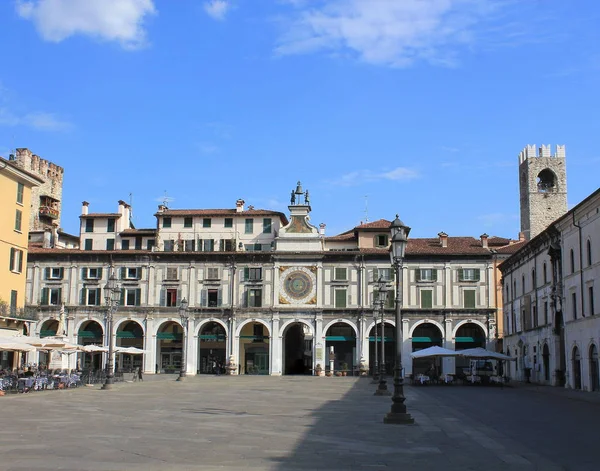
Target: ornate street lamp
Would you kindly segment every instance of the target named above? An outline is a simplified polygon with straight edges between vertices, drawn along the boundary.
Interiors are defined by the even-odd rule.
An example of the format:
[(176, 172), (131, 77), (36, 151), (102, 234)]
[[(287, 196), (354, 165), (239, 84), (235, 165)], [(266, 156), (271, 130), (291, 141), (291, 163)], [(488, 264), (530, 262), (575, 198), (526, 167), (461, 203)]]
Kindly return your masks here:
[(394, 390), (392, 398), (392, 402), (391, 411), (384, 416), (384, 423), (389, 424), (414, 424), (414, 418), (406, 411), (405, 398), (403, 388), (402, 365), (402, 348), (403, 344), (402, 321), (402, 293), (400, 279), (402, 272), (402, 266), (409, 235), (410, 227), (406, 226), (396, 214), (395, 220), (391, 223), (390, 228), (392, 238), (391, 242), (390, 259), (395, 271), (396, 281), (395, 317), (396, 329), (396, 354), (394, 372)]
[(180, 374), (176, 381), (183, 381), (186, 377), (187, 361), (186, 356), (186, 352), (188, 332), (189, 313), (187, 307), (188, 309), (188, 302), (184, 297), (180, 303), (179, 309), (179, 313), (183, 329), (182, 344), (182, 356), (181, 361)]
[(379, 367), (378, 354), (378, 341), (377, 322), (378, 318), (377, 307), (377, 301), (378, 300), (374, 299), (373, 308), (373, 314), (374, 328), (373, 326), (374, 334), (374, 350), (375, 356), (374, 354), (373, 373), (373, 378), (370, 384), (378, 384), (379, 382), (378, 371)]
[(382, 396), (387, 396), (392, 395), (387, 388), (385, 376), (385, 333), (384, 310), (388, 289), (384, 280), (380, 277), (377, 287), (378, 291), (378, 297), (377, 302), (381, 315), (381, 334), (380, 338), (381, 349), (379, 367), (379, 381), (378, 388), (373, 395)]
[(113, 348), (113, 317), (119, 303), (121, 295), (121, 290), (113, 271), (110, 276), (104, 288), (104, 295), (107, 308), (106, 319), (106, 329), (108, 340), (108, 351), (107, 374), (105, 382), (101, 389), (107, 390), (112, 388), (114, 384)]

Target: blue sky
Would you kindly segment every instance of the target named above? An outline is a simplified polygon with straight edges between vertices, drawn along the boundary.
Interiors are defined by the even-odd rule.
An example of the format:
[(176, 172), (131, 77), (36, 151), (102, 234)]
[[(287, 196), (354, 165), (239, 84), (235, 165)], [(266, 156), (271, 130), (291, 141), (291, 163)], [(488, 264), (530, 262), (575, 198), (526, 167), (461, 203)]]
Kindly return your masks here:
[(133, 200), (136, 227), (153, 227), (156, 207), (166, 194), (171, 208), (233, 208), (238, 197), (255, 207), (286, 212), (290, 193), (298, 179), (311, 194), (313, 224), (327, 223), (327, 235), (337, 234), (366, 220), (393, 219), (396, 212), (412, 229), (411, 237), (435, 237), (440, 230), (452, 235), (517, 237), (519, 226), (517, 155), (526, 144), (566, 144), (569, 205), (574, 205), (598, 188), (600, 117), (600, 3), (590, 0), (191, 0), (5, 0), (0, 3), (0, 154), (6, 157), (14, 147), (25, 147), (65, 168), (62, 227), (68, 232), (77, 233), (81, 201), (88, 200), (91, 212), (115, 212), (118, 199)]

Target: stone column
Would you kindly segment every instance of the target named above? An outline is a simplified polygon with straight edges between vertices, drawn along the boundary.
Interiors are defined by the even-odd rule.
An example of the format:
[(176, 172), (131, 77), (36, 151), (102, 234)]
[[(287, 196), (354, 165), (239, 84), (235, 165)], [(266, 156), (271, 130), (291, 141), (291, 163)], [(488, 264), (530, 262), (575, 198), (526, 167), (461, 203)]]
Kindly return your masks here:
[(147, 315), (145, 322), (144, 349), (148, 352), (144, 356), (144, 363), (143, 368), (145, 373), (154, 374), (156, 370), (157, 358), (157, 342), (156, 335), (153, 334), (154, 328), (154, 317)]
[(279, 328), (280, 322), (279, 313), (274, 313), (272, 317), (271, 326), (270, 353), (270, 363), (271, 369), (270, 374), (280, 376), (282, 373), (282, 363), (281, 359), (282, 345), (282, 339)]
[[(156, 294), (155, 290), (156, 286), (156, 269), (154, 265), (148, 265), (148, 277), (147, 296), (146, 305), (151, 307), (156, 305)], [(151, 370), (154, 371), (154, 365)]]
[(187, 344), (186, 357), (186, 374), (195, 376), (197, 374), (198, 366), (198, 345), (199, 339), (197, 334), (196, 336), (196, 319), (190, 318), (188, 326), (188, 335), (189, 339)]

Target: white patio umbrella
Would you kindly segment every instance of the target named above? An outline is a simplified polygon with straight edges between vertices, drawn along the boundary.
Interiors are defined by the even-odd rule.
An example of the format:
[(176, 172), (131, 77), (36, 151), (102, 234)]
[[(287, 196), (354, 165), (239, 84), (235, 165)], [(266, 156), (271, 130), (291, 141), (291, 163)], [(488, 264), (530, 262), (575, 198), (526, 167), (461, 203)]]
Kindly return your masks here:
[(91, 345), (79, 346), (79, 350), (83, 352), (90, 353), (103, 352), (107, 352), (109, 351), (108, 347), (104, 346), (95, 345)]
[(472, 348), (463, 350), (456, 352), (461, 356), (472, 358), (483, 359), (508, 360), (516, 360), (516, 358), (508, 356), (504, 354), (484, 349), (484, 348), (479, 347), (477, 348)]
[(116, 353), (137, 354), (141, 354), (148, 353), (148, 351), (134, 347), (116, 347), (116, 350), (115, 348)]
[(35, 352), (36, 348), (33, 346), (23, 342), (17, 340), (16, 341), (17, 337), (13, 338), (6, 338), (4, 339), (0, 338), (0, 351), (12, 351), (31, 352)]
[(447, 349), (437, 346), (433, 346), (411, 353), (411, 358), (441, 357), (451, 357), (458, 356), (459, 352), (452, 350)]

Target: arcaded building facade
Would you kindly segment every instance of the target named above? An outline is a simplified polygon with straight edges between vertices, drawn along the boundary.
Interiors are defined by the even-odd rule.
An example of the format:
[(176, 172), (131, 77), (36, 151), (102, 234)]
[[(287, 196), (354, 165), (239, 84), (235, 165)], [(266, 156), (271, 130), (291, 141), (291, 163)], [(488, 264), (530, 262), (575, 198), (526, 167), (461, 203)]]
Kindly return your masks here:
[[(121, 302), (115, 315), (112, 340), (116, 346), (134, 346), (146, 350), (144, 355), (117, 354), (116, 361), (120, 368), (141, 367), (147, 374), (179, 371), (184, 348), (187, 374), (212, 373), (214, 364), (234, 365), (237, 374), (312, 374), (317, 366), (355, 372), (361, 362), (373, 367), (375, 326), (380, 325), (382, 310), (373, 308), (380, 280), (392, 291), (384, 308), (385, 366), (391, 373), (396, 339), (394, 335), (394, 273), (389, 258), (390, 224), (393, 218), (365, 223), (336, 236), (326, 236), (324, 224), (319, 228), (310, 224), (311, 200), (299, 183), (293, 191), (287, 213), (253, 208), (240, 199), (232, 209), (171, 209), (161, 204), (156, 211), (156, 228), (134, 229), (129, 221), (131, 208), (121, 200), (115, 213), (93, 213), (85, 201), (82, 208), (79, 248), (31, 246), (28, 267), (28, 304), (38, 310), (37, 335), (57, 335), (59, 312), (64, 303), (66, 337), (74, 343), (106, 345), (111, 336), (107, 332), (103, 289), (111, 273), (115, 275), (122, 291)], [(481, 346), (493, 348), (496, 338), (498, 248), (512, 247), (512, 240), (496, 237), (452, 237), (442, 232), (433, 238), (410, 238), (401, 274), (403, 297), (403, 350), (406, 374), (427, 366), (409, 361), (411, 351), (434, 345), (457, 349)], [(71, 355), (68, 366), (101, 367), (106, 359), (101, 355)], [(188, 300), (189, 326), (182, 323), (179, 314), (182, 299)], [(439, 364), (441, 372), (453, 373), (458, 366), (451, 359)]]

